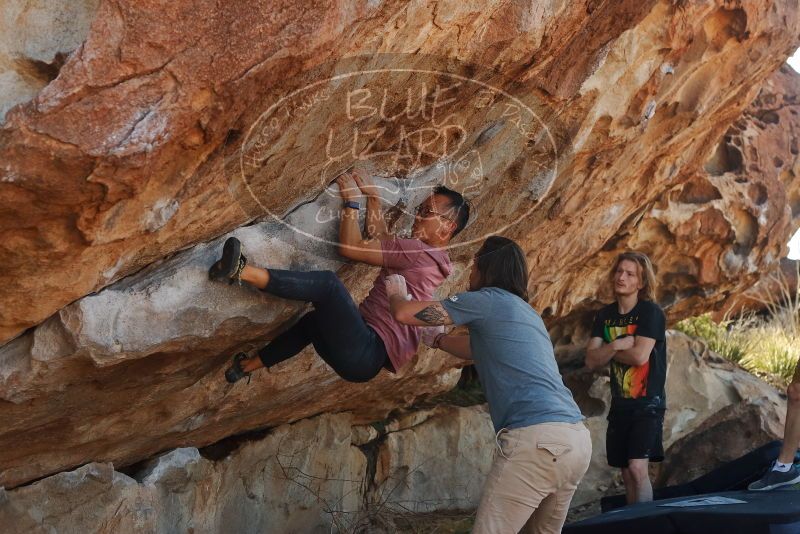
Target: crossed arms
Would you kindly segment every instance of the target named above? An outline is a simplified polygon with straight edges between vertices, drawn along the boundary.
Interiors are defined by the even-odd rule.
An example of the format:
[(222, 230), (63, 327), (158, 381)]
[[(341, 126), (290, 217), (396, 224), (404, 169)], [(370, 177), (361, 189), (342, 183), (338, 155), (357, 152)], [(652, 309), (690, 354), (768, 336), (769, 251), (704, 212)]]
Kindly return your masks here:
[(641, 366), (647, 362), (655, 345), (655, 339), (643, 336), (629, 336), (616, 339), (610, 343), (604, 343), (601, 337), (592, 337), (587, 345), (585, 363), (588, 368), (594, 370), (600, 369), (613, 359), (621, 363), (633, 366)]

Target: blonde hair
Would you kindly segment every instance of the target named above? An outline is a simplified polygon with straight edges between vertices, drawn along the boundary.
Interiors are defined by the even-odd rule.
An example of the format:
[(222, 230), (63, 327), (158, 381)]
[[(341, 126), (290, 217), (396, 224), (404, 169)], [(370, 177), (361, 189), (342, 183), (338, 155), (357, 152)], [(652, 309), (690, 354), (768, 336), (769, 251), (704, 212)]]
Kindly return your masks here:
[(654, 270), (651, 262), (649, 258), (646, 254), (635, 251), (628, 251), (618, 255), (613, 267), (609, 274), (609, 279), (613, 285), (615, 276), (617, 269), (622, 261), (631, 261), (637, 264), (640, 269), (639, 275), (641, 279), (643, 287), (638, 291), (638, 298), (644, 300), (655, 301), (656, 297), (656, 280)]

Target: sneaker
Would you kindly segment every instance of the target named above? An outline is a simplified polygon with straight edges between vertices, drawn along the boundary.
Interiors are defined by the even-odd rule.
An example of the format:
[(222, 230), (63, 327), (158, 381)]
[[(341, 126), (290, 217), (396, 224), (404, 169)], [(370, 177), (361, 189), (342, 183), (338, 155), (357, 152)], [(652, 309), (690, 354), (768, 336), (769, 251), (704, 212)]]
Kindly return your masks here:
[(241, 366), (242, 361), (248, 358), (247, 354), (240, 352), (233, 356), (233, 364), (226, 370), (225, 375), (226, 381), (230, 383), (234, 383), (246, 376), (248, 379), (248, 384), (250, 383), (251, 373), (243, 370)]
[(214, 263), (209, 270), (209, 279), (227, 281), (231, 284), (235, 282), (241, 283), (241, 273), (247, 262), (246, 258), (241, 252), (241, 243), (236, 237), (230, 237), (225, 242), (221, 259)]
[(787, 472), (781, 472), (770, 469), (761, 479), (754, 482), (748, 486), (748, 490), (755, 491), (769, 491), (777, 488), (794, 484), (800, 482), (800, 469), (793, 465)]

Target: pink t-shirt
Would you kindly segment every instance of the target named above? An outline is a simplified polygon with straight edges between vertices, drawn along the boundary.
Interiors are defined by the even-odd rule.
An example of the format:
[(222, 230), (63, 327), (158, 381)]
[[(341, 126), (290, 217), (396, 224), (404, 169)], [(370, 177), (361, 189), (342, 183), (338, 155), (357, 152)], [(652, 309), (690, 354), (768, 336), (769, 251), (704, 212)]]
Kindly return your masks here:
[(448, 255), (445, 251), (431, 247), (417, 239), (392, 239), (381, 241), (383, 256), (383, 266), (368, 295), (360, 305), (359, 310), (366, 323), (373, 328), (383, 341), (391, 363), (396, 372), (409, 362), (416, 353), (420, 337), (419, 328), (401, 324), (391, 315), (384, 280), (389, 274), (401, 274), (406, 278), (408, 291), (414, 300), (432, 300), (434, 292), (450, 274), (452, 266)]

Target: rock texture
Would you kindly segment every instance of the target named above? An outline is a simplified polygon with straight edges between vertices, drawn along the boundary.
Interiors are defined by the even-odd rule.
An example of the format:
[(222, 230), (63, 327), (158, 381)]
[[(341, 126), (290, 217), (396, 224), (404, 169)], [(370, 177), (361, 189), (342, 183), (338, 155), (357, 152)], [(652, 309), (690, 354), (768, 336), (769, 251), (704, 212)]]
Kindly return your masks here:
[[(0, 339), (9, 339), (71, 302), (184, 247), (203, 242), (263, 214), (264, 204), (279, 216), (321, 191), (316, 172), (304, 172), (300, 157), (313, 169), (316, 162), (308, 154), (343, 153), (350, 138), (329, 140), (318, 131), (343, 120), (342, 111), (325, 108), (302, 132), (286, 131), (293, 139), (278, 139), (284, 174), (252, 177), (258, 202), (248, 199), (226, 161), (248, 140), (244, 134), (282, 93), (307, 85), (309, 74), (322, 81), (330, 71), (381, 68), (416, 60), (426, 67), (423, 54), (445, 54), (465, 64), (485, 65), (503, 74), (491, 80), (537, 109), (553, 137), (544, 148), (555, 151), (537, 167), (523, 163), (534, 155), (502, 133), (493, 140), (505, 146), (501, 152), (476, 128), (494, 124), (479, 112), (464, 120), (468, 149), (477, 150), (492, 184), (475, 202), (482, 219), (465, 240), (502, 227), (505, 218), (527, 213), (530, 206), (520, 202), (520, 191), (530, 191), (537, 208), (509, 233), (524, 240), (537, 281), (533, 284), (543, 306), (560, 318), (589, 296), (573, 289), (589, 259), (595, 282), (605, 258), (597, 253), (628, 231), (671, 190), (686, 185), (714, 154), (721, 136), (757, 93), (760, 84), (795, 47), (797, 12), (785, 2), (742, 2), (735, 7), (708, 1), (674, 7), (652, 1), (564, 7), (516, 8), (497, 18), (489, 5), (456, 4), (438, 7), (381, 5), (315, 6), (233, 3), (216, 12), (211, 2), (196, 5), (101, 3), (86, 42), (68, 58), (58, 77), (30, 103), (11, 112), (2, 131), (3, 176), (0, 197), (8, 207), (1, 222), (5, 237)], [(736, 289), (715, 270), (741, 276), (740, 264), (759, 266), (784, 243), (764, 237), (788, 232), (785, 210), (777, 209), (754, 221), (742, 215), (724, 235), (700, 233), (740, 259), (704, 271), (685, 292), (702, 283), (718, 289)], [(680, 230), (679, 212), (700, 218), (698, 206), (714, 199), (687, 192), (689, 208), (673, 208), (674, 232), (686, 243), (691, 237)], [(779, 205), (782, 191), (776, 184), (755, 184), (753, 195)], [(370, 81), (374, 93), (397, 81), (380, 77)], [(545, 168), (553, 174), (541, 184), (536, 175)], [(370, 53), (375, 59), (344, 59), (358, 53)], [(707, 254), (706, 262), (719, 263), (719, 254)], [(364, 44), (341, 48), (340, 39)], [(553, 283), (552, 265), (564, 273)], [(664, 266), (662, 277), (679, 267)], [(745, 212), (756, 201), (743, 199)]]
[[(757, 98), (715, 144), (703, 166), (693, 169), (688, 179), (668, 188), (657, 202), (627, 222), (582, 271), (595, 284), (600, 284), (605, 273), (603, 269), (619, 251), (627, 248), (643, 250), (649, 254), (657, 270), (658, 299), (672, 321), (716, 309), (719, 316), (747, 309), (762, 309), (764, 297), (782, 298), (780, 286), (770, 279), (782, 271), (789, 287), (796, 286), (795, 263), (785, 258), (785, 244), (800, 224), (800, 159), (797, 148), (800, 107), (798, 73), (784, 65), (763, 86)], [(567, 316), (553, 322), (552, 335), (559, 345), (562, 359), (580, 358), (593, 311), (585, 312), (596, 303), (587, 299)]]
[(387, 509), (396, 512), (422, 513), (436, 511), (476, 509), (480, 501), (482, 487), (490, 469), (494, 453), (494, 433), (490, 418), (484, 407), (460, 408), (441, 406), (431, 411), (415, 412), (400, 418), (386, 429), (390, 431), (378, 448), (374, 484), (370, 499), (374, 503), (384, 503)]
[(686, 483), (752, 451), (754, 443), (760, 445), (782, 437), (784, 427), (780, 415), (775, 409), (775, 405), (762, 398), (750, 400), (745, 400), (735, 405), (727, 406), (707, 420), (690, 435), (673, 444), (666, 452), (669, 460), (659, 474), (658, 485), (676, 485)]
[[(114, 470), (111, 464), (92, 463), (0, 495), (0, 517), (7, 532), (150, 532), (155, 533), (178, 532), (210, 533), (221, 532), (353, 532), (384, 522), (390, 515), (410, 510), (474, 509), (491, 459), (491, 426), (485, 409), (442, 407), (390, 421), (366, 443), (358, 442), (364, 427), (353, 426), (350, 414), (327, 415), (276, 428), (263, 435), (252, 435), (245, 441), (230, 440), (199, 451), (195, 448), (179, 448), (149, 461), (130, 476)], [(420, 438), (426, 440), (425, 449), (407, 446)], [(427, 439), (433, 435), (448, 442)]]
[[(797, 148), (800, 107), (797, 73), (785, 65), (764, 84), (755, 101), (724, 135), (700, 172), (682, 188), (668, 193), (674, 204), (654, 213), (674, 237), (681, 236), (682, 249), (669, 260), (665, 256), (656, 258), (660, 267), (666, 265), (670, 274), (660, 299), (671, 307), (672, 316), (680, 317), (704, 306), (718, 305), (731, 295), (739, 294), (767, 275), (777, 273), (785, 253), (785, 242), (800, 225), (800, 182), (794, 178), (800, 174), (800, 159)], [(703, 206), (690, 216), (677, 214), (690, 212), (688, 204), (699, 204)], [(773, 232), (781, 236), (774, 246), (763, 246), (772, 240)], [(789, 221), (788, 234), (780, 221)], [(748, 280), (745, 286), (736, 280)]]
[(362, 506), (367, 459), (350, 441), (350, 419), (348, 415), (326, 416), (276, 428), (261, 439), (246, 442), (226, 456), (214, 459), (220, 450), (204, 451), (206, 458), (195, 448), (176, 449), (151, 461), (132, 477), (115, 471), (111, 464), (91, 463), (71, 472), (65, 472), (5, 494), (0, 506), (0, 517), (12, 532), (189, 532), (202, 533), (225, 532), (328, 532), (331, 526), (350, 526)]
[(0, 10), (0, 123), (11, 106), (31, 100), (44, 87), (56, 77), (68, 54), (79, 48), (88, 35), (91, 23), (100, 0), (74, 0), (66, 2), (48, 2), (44, 0), (8, 0)]
[[(0, 493), (0, 519), (9, 532), (224, 532), (263, 532), (392, 531), (393, 518), (411, 513), (475, 510), (496, 449), (493, 431), (485, 406), (462, 408), (440, 405), (427, 409), (405, 411), (385, 420), (359, 426), (349, 413), (322, 416), (227, 439), (202, 449), (179, 448), (118, 473), (111, 464), (91, 463), (17, 489)], [(671, 350), (665, 442), (669, 448), (660, 483), (681, 483), (742, 454), (755, 445), (780, 436), (785, 402), (772, 387), (707, 351), (703, 344), (671, 331), (669, 338)], [(592, 463), (572, 502), (575, 508), (591, 502), (618, 483), (619, 473), (604, 463), (605, 413), (604, 409), (586, 420), (594, 438)], [(608, 382), (599, 378), (584, 392), (582, 404), (590, 397), (608, 405)]]
[[(423, 350), (412, 368), (364, 385), (343, 384), (310, 352), (245, 386), (221, 383), (221, 369), (230, 352), (262, 344), (297, 316), (298, 304), (277, 301), (244, 288), (209, 285), (202, 274), (229, 231), (242, 237), (253, 260), (272, 266), (337, 269), (357, 299), (363, 297), (376, 271), (340, 264), (329, 241), (335, 230), (335, 197), (326, 185), (351, 163), (370, 160), (403, 229), (409, 210), (435, 181), (446, 181), (473, 198), (476, 216), (452, 253), (459, 268), (442, 292), (460, 286), (475, 241), (496, 230), (520, 241), (529, 256), (533, 305), (547, 317), (560, 347), (578, 342), (610, 259), (620, 248), (639, 247), (655, 257), (670, 318), (678, 318), (748, 285), (778, 261), (792, 226), (796, 155), (772, 152), (773, 145), (748, 149), (759, 128), (749, 126), (772, 94), (787, 94), (779, 121), (796, 123), (789, 97), (797, 92), (797, 77), (786, 72), (773, 79), (737, 133), (743, 156), (763, 165), (740, 172), (725, 134), (796, 45), (800, 26), (797, 5), (780, 1), (621, 2), (552, 4), (343, 2), (316, 4), (235, 1), (226, 3), (111, 0), (99, 3), (87, 37), (34, 99), (9, 111), (0, 133), (0, 261), (0, 439), (0, 484), (11, 487), (92, 461), (125, 465), (178, 446), (203, 446), (247, 429), (283, 424), (326, 412), (350, 411), (358, 424), (385, 417), (392, 409), (453, 385), (455, 361)], [(776, 179), (774, 157), (781, 157), (784, 171)], [(48, 50), (69, 50), (56, 42)], [(775, 122), (761, 121), (771, 133)]]

